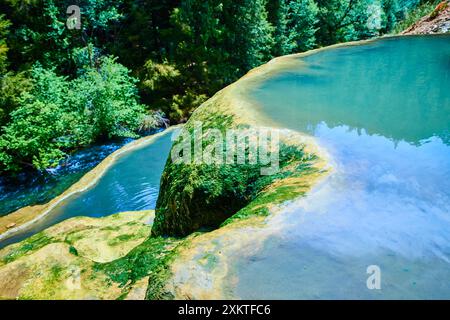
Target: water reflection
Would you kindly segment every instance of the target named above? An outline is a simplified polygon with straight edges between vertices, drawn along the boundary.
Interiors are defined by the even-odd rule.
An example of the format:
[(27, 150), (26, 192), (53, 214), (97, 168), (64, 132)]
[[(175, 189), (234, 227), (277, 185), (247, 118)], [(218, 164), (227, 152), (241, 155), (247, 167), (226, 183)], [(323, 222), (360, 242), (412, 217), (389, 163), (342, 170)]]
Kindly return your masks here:
[(261, 101), (262, 109), (274, 120), (287, 127), (313, 134), (316, 127), (323, 121), (330, 127), (344, 125), (373, 134), (381, 135), (394, 141), (405, 141), (416, 144), (433, 136), (438, 136), (448, 145), (450, 136), (450, 35), (433, 37), (415, 37), (403, 39), (393, 39), (378, 41), (364, 46), (346, 47), (325, 51), (304, 58), (305, 63), (300, 64), (297, 70), (283, 73), (264, 82), (252, 95), (257, 101)]
[[(259, 101), (264, 112), (284, 126), (308, 132), (332, 155), (335, 171), (306, 197), (290, 205), (284, 213), (274, 218), (270, 223), (282, 227), (283, 233), (267, 240), (264, 249), (255, 256), (235, 261), (239, 282), (236, 294), (243, 298), (376, 298), (450, 298), (450, 148), (449, 144), (450, 116), (450, 36), (440, 37), (420, 37), (380, 41), (366, 46), (330, 50), (307, 58), (308, 67), (279, 76), (264, 83), (253, 95)], [(382, 272), (382, 290), (368, 290), (366, 286), (366, 268), (370, 265), (379, 265)]]

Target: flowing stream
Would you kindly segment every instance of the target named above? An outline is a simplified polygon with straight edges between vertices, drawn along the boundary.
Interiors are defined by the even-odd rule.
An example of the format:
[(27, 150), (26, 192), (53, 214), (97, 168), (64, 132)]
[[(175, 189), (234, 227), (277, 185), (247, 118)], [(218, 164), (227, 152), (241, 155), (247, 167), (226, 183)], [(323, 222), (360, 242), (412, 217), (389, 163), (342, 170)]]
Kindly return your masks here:
[(72, 217), (81, 216), (100, 217), (126, 211), (136, 211), (154, 209), (159, 191), (160, 178), (171, 147), (171, 130), (167, 130), (160, 136), (155, 138), (151, 143), (124, 153), (117, 159), (93, 187), (86, 190), (72, 195), (53, 208), (47, 216), (27, 229), (15, 235), (0, 242), (0, 248), (12, 243), (20, 241), (57, 223)]

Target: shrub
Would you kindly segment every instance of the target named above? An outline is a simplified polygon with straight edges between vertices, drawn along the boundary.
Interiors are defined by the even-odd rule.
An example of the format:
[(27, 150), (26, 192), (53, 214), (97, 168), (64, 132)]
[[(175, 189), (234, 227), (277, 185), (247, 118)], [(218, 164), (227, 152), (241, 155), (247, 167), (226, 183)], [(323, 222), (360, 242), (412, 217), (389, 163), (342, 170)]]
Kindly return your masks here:
[(77, 148), (91, 143), (99, 139), (105, 139), (117, 137), (134, 137), (142, 122), (144, 108), (138, 101), (137, 90), (135, 84), (136, 80), (130, 76), (128, 69), (117, 63), (114, 58), (108, 57), (102, 59), (99, 69), (88, 67), (79, 78), (72, 80), (56, 75), (53, 70), (46, 69), (38, 64), (34, 66), (31, 76), (32, 88), (29, 92), (25, 92), (20, 96), (17, 109), (11, 112), (10, 116), (11, 120), (0, 137), (0, 171), (18, 171), (26, 167), (31, 167), (40, 170), (54, 166), (70, 152)]

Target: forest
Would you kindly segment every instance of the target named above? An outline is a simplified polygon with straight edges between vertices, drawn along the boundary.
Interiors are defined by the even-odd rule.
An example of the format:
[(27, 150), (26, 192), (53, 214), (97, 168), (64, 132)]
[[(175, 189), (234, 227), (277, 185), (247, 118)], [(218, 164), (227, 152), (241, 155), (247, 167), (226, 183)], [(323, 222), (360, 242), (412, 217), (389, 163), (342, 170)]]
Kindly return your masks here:
[[(43, 170), (55, 166), (74, 151), (97, 142), (122, 137), (137, 137), (154, 128), (187, 121), (192, 111), (215, 93), (247, 72), (277, 56), (300, 52), (337, 43), (396, 33), (414, 20), (417, 14), (434, 6), (437, 1), (401, 0), (178, 0), (0, 0), (0, 173), (11, 175), (27, 170)], [(66, 8), (76, 4), (81, 10), (79, 21)]]

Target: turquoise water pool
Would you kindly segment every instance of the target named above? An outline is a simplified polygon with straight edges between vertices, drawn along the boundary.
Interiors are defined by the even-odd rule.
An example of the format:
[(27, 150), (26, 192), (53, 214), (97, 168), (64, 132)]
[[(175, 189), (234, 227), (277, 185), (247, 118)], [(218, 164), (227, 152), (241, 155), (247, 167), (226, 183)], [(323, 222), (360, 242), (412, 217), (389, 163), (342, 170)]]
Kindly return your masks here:
[[(387, 298), (450, 298), (450, 35), (416, 37), (388, 38), (361, 45), (328, 49), (302, 58), (297, 67), (277, 74), (266, 80), (251, 92), (251, 96), (259, 105), (260, 111), (280, 126), (307, 133), (315, 137), (319, 145), (329, 151), (333, 172), (304, 198), (289, 204), (284, 212), (270, 219), (269, 224), (281, 226), (282, 232), (266, 240), (263, 249), (248, 258), (235, 258), (234, 265), (238, 282), (235, 294), (242, 298), (300, 299)], [(369, 290), (366, 284), (367, 266), (377, 265), (381, 272), (381, 289)]]

